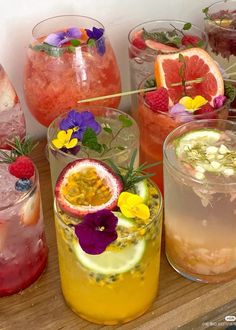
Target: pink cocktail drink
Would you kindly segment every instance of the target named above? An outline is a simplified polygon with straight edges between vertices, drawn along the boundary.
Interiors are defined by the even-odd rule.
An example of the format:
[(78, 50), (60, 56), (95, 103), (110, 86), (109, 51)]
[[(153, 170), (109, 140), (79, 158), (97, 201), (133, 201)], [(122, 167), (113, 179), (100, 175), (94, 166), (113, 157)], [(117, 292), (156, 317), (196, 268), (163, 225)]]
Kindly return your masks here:
[[(45, 20), (37, 25), (33, 31), (34, 40), (30, 45), (28, 49), (25, 70), (24, 88), (26, 101), (30, 111), (41, 124), (48, 126), (59, 115), (70, 109), (78, 106), (77, 101), (93, 97), (106, 95), (120, 92), (121, 86), (119, 70), (117, 65), (115, 56), (109, 40), (105, 35), (103, 26), (99, 22), (87, 17), (70, 15), (66, 16), (60, 16)], [(120, 97), (98, 101), (95, 105), (102, 105), (115, 108), (119, 105)], [(66, 35), (60, 44), (50, 40), (51, 36), (59, 33)], [(74, 35), (74, 39), (71, 37), (65, 37), (70, 35), (70, 31), (77, 31)]]
[(36, 169), (34, 175), (30, 180), (26, 180), (29, 184), (29, 189), (24, 191), (24, 185), (23, 181), (14, 176), (9, 173), (9, 165), (5, 163), (0, 163), (0, 170), (1, 183), (0, 188), (0, 278), (0, 296), (9, 295), (20, 291), (32, 284), (40, 275), (43, 271), (47, 262), (47, 249), (44, 231), (38, 176)]
[(15, 90), (2, 66), (0, 64), (0, 148), (8, 148), (7, 145), (8, 140), (12, 140), (13, 137), (17, 135), (21, 138), (24, 138), (26, 129), (24, 115), (20, 105), (20, 103)]

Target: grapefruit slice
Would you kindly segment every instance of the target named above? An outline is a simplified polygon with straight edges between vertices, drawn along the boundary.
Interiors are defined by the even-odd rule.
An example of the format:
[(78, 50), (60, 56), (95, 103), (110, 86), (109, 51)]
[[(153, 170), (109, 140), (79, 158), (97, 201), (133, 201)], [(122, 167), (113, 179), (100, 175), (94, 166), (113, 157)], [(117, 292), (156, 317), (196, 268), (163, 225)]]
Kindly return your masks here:
[(55, 195), (58, 203), (61, 209), (68, 214), (75, 217), (83, 216), (89, 213), (94, 213), (100, 210), (105, 209), (111, 210), (116, 207), (118, 198), (123, 188), (122, 180), (105, 164), (95, 159), (80, 159), (73, 162), (69, 163), (61, 173), (58, 178), (55, 189)]
[[(185, 95), (193, 97), (200, 95), (206, 98), (213, 107), (213, 99), (220, 95), (224, 95), (224, 85), (223, 78), (218, 66), (205, 50), (198, 48), (190, 48), (182, 51), (178, 53), (157, 55), (155, 63), (155, 76), (157, 85), (167, 88), (170, 99), (169, 105), (171, 106), (179, 101)], [(183, 64), (179, 59), (179, 54), (183, 55), (186, 67), (185, 70), (185, 81), (192, 81), (200, 78), (203, 80), (186, 85), (186, 94), (182, 85), (181, 86), (182, 79), (180, 75), (180, 69)]]

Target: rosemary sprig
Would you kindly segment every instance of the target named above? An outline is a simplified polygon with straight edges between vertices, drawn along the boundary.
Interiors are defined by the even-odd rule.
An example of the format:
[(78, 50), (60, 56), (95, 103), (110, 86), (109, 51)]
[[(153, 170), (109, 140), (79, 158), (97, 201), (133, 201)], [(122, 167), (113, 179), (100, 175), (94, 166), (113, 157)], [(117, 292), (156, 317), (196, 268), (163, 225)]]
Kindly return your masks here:
[(143, 180), (151, 177), (155, 175), (155, 173), (146, 173), (145, 170), (154, 166), (161, 164), (163, 162), (158, 162), (150, 164), (145, 163), (140, 165), (136, 169), (134, 166), (137, 154), (137, 149), (135, 149), (131, 157), (130, 164), (126, 167), (122, 167), (118, 168), (111, 160), (108, 160), (108, 162), (111, 167), (114, 171), (120, 178), (122, 181), (124, 187), (124, 191), (126, 191), (132, 189), (135, 185), (137, 183)]
[(25, 138), (21, 139), (17, 136), (15, 137), (14, 137), (13, 141), (8, 140), (8, 146), (11, 147), (11, 151), (8, 153), (2, 150), (0, 150), (0, 163), (11, 163), (15, 161), (17, 157), (24, 155), (26, 156), (30, 155), (33, 150), (38, 144), (39, 143), (34, 143), (30, 137), (26, 136)]

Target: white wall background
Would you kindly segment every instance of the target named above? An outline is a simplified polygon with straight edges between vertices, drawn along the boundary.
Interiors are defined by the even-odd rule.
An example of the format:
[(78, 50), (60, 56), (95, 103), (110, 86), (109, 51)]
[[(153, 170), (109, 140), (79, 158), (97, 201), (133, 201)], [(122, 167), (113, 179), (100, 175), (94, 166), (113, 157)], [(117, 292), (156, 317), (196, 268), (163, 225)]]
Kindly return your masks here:
[[(58, 15), (69, 14), (79, 14), (93, 17), (102, 22), (105, 28), (117, 57), (118, 63), (120, 67), (122, 79), (122, 90), (128, 90), (129, 88), (127, 37), (129, 30), (136, 25), (149, 20), (164, 18), (185, 20), (193, 23), (199, 26), (203, 25), (203, 16), (200, 10), (213, 2), (213, 0), (0, 0), (0, 62), (4, 67), (16, 89), (24, 111), (27, 123), (27, 129), (28, 133), (36, 137), (42, 136), (46, 134), (46, 129), (36, 122), (28, 110), (23, 98), (23, 69), (26, 49), (31, 38), (31, 32), (34, 25), (45, 18)], [(124, 110), (128, 109), (130, 100), (126, 97), (121, 103), (120, 108)]]

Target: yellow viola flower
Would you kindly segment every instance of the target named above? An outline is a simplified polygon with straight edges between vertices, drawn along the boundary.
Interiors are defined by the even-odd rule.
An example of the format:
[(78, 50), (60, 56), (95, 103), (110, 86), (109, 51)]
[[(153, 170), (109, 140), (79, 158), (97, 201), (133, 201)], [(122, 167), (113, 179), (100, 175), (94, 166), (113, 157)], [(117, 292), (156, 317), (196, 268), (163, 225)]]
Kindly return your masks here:
[(143, 220), (147, 220), (150, 216), (150, 211), (148, 206), (144, 204), (143, 199), (139, 195), (127, 192), (122, 192), (119, 197), (118, 202), (118, 206), (120, 209), (123, 215), (129, 218), (135, 218), (135, 217), (139, 218)]
[(67, 131), (63, 130), (60, 130), (57, 134), (57, 138), (52, 140), (52, 144), (57, 148), (60, 149), (64, 147), (68, 149), (74, 148), (78, 143), (78, 139), (76, 138), (71, 138), (73, 133), (73, 129), (68, 129)]
[(197, 110), (209, 101), (205, 99), (205, 98), (199, 95), (192, 98), (188, 96), (185, 96), (180, 99), (178, 103), (184, 106), (186, 110), (186, 111), (193, 112)]

